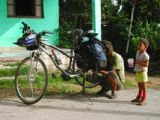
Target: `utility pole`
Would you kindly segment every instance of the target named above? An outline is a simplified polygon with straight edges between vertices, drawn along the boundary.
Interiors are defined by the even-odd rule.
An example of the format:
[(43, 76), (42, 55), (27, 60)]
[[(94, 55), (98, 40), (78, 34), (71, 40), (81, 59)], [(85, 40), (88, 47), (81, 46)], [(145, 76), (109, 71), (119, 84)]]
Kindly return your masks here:
[(134, 15), (135, 8), (136, 4), (136, 0), (132, 0), (131, 5), (132, 3), (132, 9), (131, 14), (130, 25), (129, 29), (128, 38), (126, 49), (126, 55), (128, 53), (129, 49), (130, 42), (132, 30), (133, 23)]

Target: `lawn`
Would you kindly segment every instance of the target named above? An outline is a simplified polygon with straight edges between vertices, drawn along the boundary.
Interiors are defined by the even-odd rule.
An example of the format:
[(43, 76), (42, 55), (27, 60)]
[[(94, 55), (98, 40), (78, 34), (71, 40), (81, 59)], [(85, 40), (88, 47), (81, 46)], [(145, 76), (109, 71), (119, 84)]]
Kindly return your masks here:
[[(57, 77), (53, 77), (51, 72), (50, 74), (49, 72), (48, 87), (46, 94), (47, 96), (49, 95), (53, 95), (57, 94), (59, 95), (74, 94), (78, 93), (82, 91), (82, 87), (74, 80), (76, 79), (72, 79), (68, 81), (65, 81), (61, 78), (60, 73), (55, 73)], [(1, 94), (0, 96), (13, 96), (15, 95), (14, 78), (12, 80), (12, 78), (10, 79), (1, 79), (0, 82), (0, 88)], [(136, 83), (134, 79), (135, 75), (132, 73), (130, 73), (126, 72), (126, 80), (124, 84), (124, 89), (131, 89), (136, 88)], [(150, 77), (151, 84), (148, 84), (149, 87), (155, 89), (160, 89), (160, 81), (159, 77)], [(16, 70), (14, 69), (0, 69), (0, 77), (10, 76), (14, 76)], [(96, 87), (91, 89), (85, 89), (87, 94), (95, 94), (102, 88), (99, 86)], [(38, 76), (38, 79), (42, 79), (43, 76), (41, 75), (42, 76)], [(24, 68), (22, 73), (25, 73), (26, 69), (25, 70)], [(37, 83), (37, 86), (41, 86), (40, 84), (38, 85)], [(23, 87), (25, 88), (25, 83)], [(12, 66), (14, 66), (13, 64)]]

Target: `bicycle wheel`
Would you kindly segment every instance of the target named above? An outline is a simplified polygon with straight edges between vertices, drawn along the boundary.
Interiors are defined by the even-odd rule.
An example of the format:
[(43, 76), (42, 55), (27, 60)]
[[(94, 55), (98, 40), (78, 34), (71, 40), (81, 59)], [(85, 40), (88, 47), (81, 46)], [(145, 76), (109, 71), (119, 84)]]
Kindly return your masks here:
[(79, 76), (75, 77), (76, 82), (81, 86), (84, 86), (86, 88), (93, 88), (99, 85), (100, 84), (100, 80), (98, 79), (100, 78), (98, 74), (99, 74), (96, 69), (95, 71), (92, 70), (87, 70), (87, 71), (83, 69), (77, 67), (76, 60), (79, 59), (81, 59), (76, 57), (73, 62), (72, 67), (73, 65), (73, 69), (75, 73), (79, 73)]
[(47, 69), (43, 61), (38, 57), (27, 57), (20, 63), (17, 69), (15, 76), (15, 86), (16, 92), (21, 101), (22, 101), (26, 104), (33, 104), (39, 101), (43, 96), (47, 88), (48, 84), (48, 74)]
[(90, 71), (85, 72), (77, 77), (75, 79), (79, 85), (83, 86), (83, 84), (85, 88), (93, 88), (99, 85), (100, 83), (101, 75), (96, 72), (92, 70), (88, 70)]

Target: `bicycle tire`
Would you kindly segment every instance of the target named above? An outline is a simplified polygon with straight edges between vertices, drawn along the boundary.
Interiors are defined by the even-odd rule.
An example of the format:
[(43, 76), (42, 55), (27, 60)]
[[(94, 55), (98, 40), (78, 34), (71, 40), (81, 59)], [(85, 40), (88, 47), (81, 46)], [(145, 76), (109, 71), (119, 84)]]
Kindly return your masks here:
[[(29, 61), (31, 61), (31, 57), (28, 57), (21, 61), (21, 62), (18, 67), (16, 71), (15, 78), (15, 87), (16, 93), (20, 100), (24, 103), (28, 105), (30, 105), (38, 102), (44, 95), (47, 89), (48, 83), (48, 72), (46, 66), (42, 60), (38, 57), (34, 57), (35, 61), (38, 61), (38, 63), (36, 63), (36, 67), (37, 66), (38, 66), (37, 64), (39, 63), (39, 65), (42, 65), (42, 69), (44, 70), (44, 79), (42, 80), (37, 81), (38, 77), (37, 76), (43, 73), (38, 73), (37, 70), (39, 69), (35, 68), (37, 69), (34, 68), (35, 71), (34, 72), (36, 71), (36, 75), (34, 77), (34, 81), (32, 80), (26, 80), (20, 79), (21, 77), (20, 78), (21, 69), (22, 67), (24, 70), (24, 71), (23, 70), (22, 75), (23, 73), (24, 72), (25, 74), (25, 69), (28, 69), (27, 68), (28, 64), (25, 64)], [(22, 80), (22, 85), (26, 83), (23, 82), (29, 83), (30, 87), (33, 82), (37, 82), (35, 86), (38, 88), (36, 88), (39, 93), (39, 88), (37, 87), (38, 85), (41, 86), (41, 83), (40, 82), (44, 81), (44, 85), (41, 87), (43, 87), (42, 89), (42, 93), (41, 91), (39, 95), (32, 99), (31, 100), (29, 96), (29, 98), (24, 96), (24, 94), (28, 94), (28, 91), (29, 93), (27, 86), (26, 88), (22, 86), (19, 86), (19, 85)], [(24, 76), (24, 78), (28, 79), (32, 76), (26, 75), (28, 76)], [(36, 96), (35, 90), (33, 94), (32, 92), (32, 97), (34, 93)], [(31, 91), (33, 92), (33, 88), (29, 88), (32, 89)], [(20, 87), (22, 87), (23, 88), (22, 91)], [(23, 68), (23, 66), (24, 64), (25, 67)], [(26, 92), (27, 93), (22, 93), (22, 92)], [(31, 69), (30, 66), (29, 69)], [(31, 71), (30, 72), (31, 74)]]
[[(100, 81), (98, 80), (96, 80), (96, 78), (91, 79), (87, 79), (87, 74), (88, 76), (87, 72), (85, 73), (84, 73), (80, 75), (77, 77), (75, 77), (76, 82), (81, 86), (83, 87), (84, 85), (84, 88), (93, 88), (99, 85), (100, 83)], [(95, 73), (95, 75), (96, 75), (96, 74)]]
[[(74, 59), (73, 66), (73, 68), (75, 72), (79, 72), (81, 74), (77, 77), (75, 77), (75, 81), (81, 86), (83, 87), (84, 85), (84, 88), (93, 88), (99, 85), (100, 83), (100, 81), (93, 80), (93, 78), (90, 82), (87, 78), (86, 80), (87, 76), (86, 77), (87, 73), (89, 70), (86, 71), (82, 69), (80, 69), (77, 71), (75, 67), (77, 67), (76, 64), (76, 59)], [(98, 74), (97, 72), (96, 74)]]

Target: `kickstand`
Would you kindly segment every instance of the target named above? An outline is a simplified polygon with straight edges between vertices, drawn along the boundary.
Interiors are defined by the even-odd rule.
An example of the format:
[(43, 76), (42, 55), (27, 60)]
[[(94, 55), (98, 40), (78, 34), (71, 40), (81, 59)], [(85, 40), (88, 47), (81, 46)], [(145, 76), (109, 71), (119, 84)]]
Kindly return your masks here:
[(93, 102), (89, 96), (85, 94), (85, 78), (83, 76), (83, 80), (82, 91), (83, 96), (84, 95), (88, 98), (92, 105), (93, 105)]

